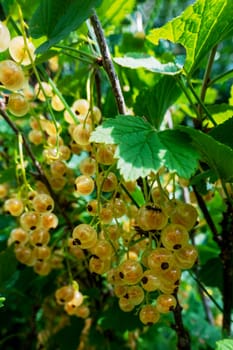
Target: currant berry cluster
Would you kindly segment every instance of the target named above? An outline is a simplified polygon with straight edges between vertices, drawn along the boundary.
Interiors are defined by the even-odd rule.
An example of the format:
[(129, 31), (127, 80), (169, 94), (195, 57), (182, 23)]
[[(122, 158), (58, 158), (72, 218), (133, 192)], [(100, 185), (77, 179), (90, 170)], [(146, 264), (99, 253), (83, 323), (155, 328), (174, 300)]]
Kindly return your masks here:
[[(138, 211), (136, 217), (136, 229), (140, 234), (148, 236), (138, 244), (132, 245), (132, 250), (128, 244), (128, 251), (126, 256), (121, 259), (120, 263), (116, 262), (116, 256), (121, 250), (116, 241), (124, 237), (117, 226), (109, 225), (106, 229), (106, 236), (98, 238), (97, 232), (91, 225), (85, 224), (81, 224), (75, 227), (72, 234), (72, 244), (90, 252), (89, 267), (90, 271), (99, 274), (106, 274), (108, 282), (113, 286), (114, 293), (119, 299), (119, 307), (126, 312), (132, 311), (136, 306), (139, 313), (139, 317), (142, 322), (147, 325), (155, 323), (159, 320), (160, 314), (167, 313), (175, 308), (177, 303), (175, 293), (178, 289), (181, 277), (181, 273), (183, 269), (190, 269), (195, 263), (197, 259), (197, 251), (195, 247), (189, 243), (189, 235), (188, 230), (192, 229), (196, 222), (197, 218), (197, 211), (192, 205), (176, 200), (167, 200), (163, 206), (154, 203), (149, 203), (141, 207)], [(136, 232), (136, 239), (138, 235)]]
[[(30, 111), (28, 140), (33, 146), (41, 148), (41, 160), (46, 178), (51, 188), (67, 206), (78, 213), (71, 218), (74, 227), (70, 235), (59, 235), (56, 244), (50, 246), (52, 230), (58, 227), (58, 218), (54, 211), (54, 200), (45, 184), (39, 181), (35, 182), (36, 191), (29, 192), (26, 196), (14, 195), (9, 197), (7, 184), (0, 184), (0, 199), (4, 200), (4, 210), (16, 218), (17, 226), (10, 233), (8, 244), (13, 244), (16, 257), (21, 263), (32, 267), (37, 274), (46, 275), (54, 268), (64, 269), (63, 260), (67, 259), (72, 266), (76, 265), (77, 275), (86, 269), (91, 276), (102, 275), (107, 279), (109, 289), (114, 292), (119, 301), (119, 307), (126, 312), (136, 310), (142, 323), (146, 325), (158, 322), (161, 314), (166, 313), (175, 308), (177, 303), (176, 294), (181, 277), (182, 270), (192, 268), (197, 259), (197, 250), (190, 242), (189, 232), (193, 229), (197, 219), (197, 211), (192, 205), (173, 199), (159, 186), (152, 185), (143, 205), (139, 206), (135, 204), (132, 194), (139, 189), (136, 182), (126, 182), (119, 174), (116, 167), (116, 145), (101, 143), (92, 143), (90, 137), (93, 130), (101, 123), (102, 115), (99, 108), (83, 98), (74, 98), (69, 108), (59, 93), (49, 81), (40, 81), (29, 88), (28, 78), (25, 70), (35, 59), (35, 48), (27, 37), (17, 36), (11, 39), (9, 31), (4, 24), (0, 22), (0, 52), (8, 50), (9, 57), (0, 62), (0, 81), (5, 90), (7, 110), (16, 117), (24, 116)], [(58, 288), (55, 294), (55, 298), (58, 304), (63, 305), (67, 314), (87, 318), (90, 312), (82, 293), (75, 283), (67, 284), (64, 276), (63, 286)], [(75, 156), (78, 156), (78, 161), (72, 166)], [(54, 113), (62, 119), (57, 122)], [(80, 205), (85, 214), (81, 214)]]
[(8, 241), (8, 245), (14, 245), (14, 250), (17, 260), (23, 264), (33, 267), (34, 271), (40, 275), (46, 275), (54, 268), (61, 267), (62, 257), (57, 250), (52, 250), (49, 244), (51, 236), (51, 230), (56, 228), (58, 224), (58, 217), (53, 213), (54, 205), (54, 201), (51, 196), (46, 193), (29, 192), (28, 197), (26, 202), (20, 198), (14, 197), (7, 199), (4, 204), (4, 210), (11, 215), (16, 217), (19, 225), (11, 231)]
[(64, 309), (68, 315), (76, 316), (84, 319), (88, 317), (90, 313), (90, 311), (88, 305), (84, 302), (84, 298), (83, 294), (79, 291), (79, 287), (77, 283), (75, 281), (71, 284), (62, 286), (56, 290), (55, 295), (56, 302), (64, 307)]

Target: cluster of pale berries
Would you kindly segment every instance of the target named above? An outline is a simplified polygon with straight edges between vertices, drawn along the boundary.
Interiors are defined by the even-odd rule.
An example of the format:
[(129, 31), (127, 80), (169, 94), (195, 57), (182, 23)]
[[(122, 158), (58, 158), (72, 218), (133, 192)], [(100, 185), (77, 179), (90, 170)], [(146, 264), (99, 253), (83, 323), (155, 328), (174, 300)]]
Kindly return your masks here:
[(4, 205), (4, 211), (18, 219), (18, 226), (11, 231), (8, 241), (8, 245), (14, 244), (14, 250), (17, 260), (28, 266), (32, 266), (35, 272), (41, 275), (46, 275), (54, 268), (61, 267), (62, 258), (58, 251), (53, 251), (49, 245), (51, 235), (50, 231), (56, 228), (58, 224), (58, 217), (52, 212), (54, 208), (54, 202), (51, 196), (45, 193), (38, 193), (33, 191), (29, 192), (26, 204), (24, 200), (16, 197), (12, 197), (5, 200)]
[[(69, 109), (64, 111), (64, 120), (69, 124), (68, 129), (71, 140), (69, 146), (65, 145), (60, 135), (61, 130), (60, 126), (42, 116), (35, 116), (30, 119), (31, 130), (27, 138), (34, 144), (44, 146), (43, 157), (48, 166), (47, 176), (53, 191), (62, 191), (67, 183), (75, 183), (75, 193), (79, 196), (91, 196), (86, 208), (93, 224), (82, 223), (75, 227), (67, 244), (71, 252), (78, 260), (87, 259), (90, 273), (103, 274), (119, 300), (119, 307), (126, 312), (136, 309), (143, 324), (147, 325), (157, 323), (161, 313), (167, 313), (176, 307), (175, 292), (178, 288), (182, 269), (190, 269), (197, 260), (197, 250), (189, 241), (189, 232), (197, 221), (197, 211), (192, 205), (168, 198), (158, 186), (151, 190), (152, 201), (138, 209), (123, 189), (122, 184), (128, 192), (133, 192), (136, 184), (120, 181), (112, 168), (115, 162), (115, 145), (91, 144), (90, 139), (91, 132), (101, 119), (101, 112), (97, 107), (89, 105), (88, 101), (80, 99), (75, 101)], [(34, 268), (35, 272), (46, 276), (52, 269), (62, 265), (62, 251), (52, 251), (48, 244), (50, 240), (50, 230), (56, 228), (58, 220), (53, 212), (54, 204), (52, 197), (45, 190), (34, 193), (29, 193), (26, 207), (24, 201), (15, 197), (6, 200), (3, 208), (11, 214), (19, 218), (19, 226), (10, 233), (9, 244), (14, 243), (15, 254), (19, 261)], [(29, 105), (24, 93), (25, 83), (25, 76), (21, 65), (29, 65), (34, 58), (34, 46), (24, 37), (17, 37), (11, 40), (8, 29), (1, 23), (0, 36), (6, 38), (1, 43), (0, 51), (8, 50), (12, 59), (0, 62), (0, 81), (9, 92), (7, 109), (15, 116), (23, 116), (29, 111)], [(89, 309), (83, 301), (84, 297), (74, 282), (57, 289), (55, 295), (57, 303), (63, 305), (66, 313), (86, 318), (89, 314)], [(35, 95), (42, 102), (50, 98), (53, 110), (63, 111), (65, 106), (46, 81), (35, 86)], [(80, 175), (74, 178), (73, 173), (66, 163), (73, 154), (84, 152), (88, 154), (79, 164)]]
[[(197, 218), (197, 211), (192, 205), (176, 200), (168, 200), (162, 203), (164, 204), (152, 202), (142, 206), (138, 211), (135, 218), (135, 225), (134, 237), (132, 237), (132, 228), (127, 237), (131, 239), (132, 247), (129, 241), (127, 254), (123, 256), (120, 260), (116, 260), (117, 242), (113, 240), (113, 231), (116, 235), (117, 230), (113, 230), (114, 225), (107, 227), (103, 236), (99, 237), (98, 233), (91, 225), (85, 224), (81, 224), (75, 227), (72, 235), (73, 245), (86, 250), (90, 252), (89, 268), (91, 272), (102, 274), (105, 273), (108, 281), (113, 287), (115, 294), (119, 299), (119, 306), (123, 311), (128, 312), (132, 311), (136, 307), (140, 319), (143, 324), (148, 325), (156, 323), (160, 319), (160, 314), (167, 313), (176, 307), (177, 301), (174, 294), (178, 289), (182, 269), (189, 269), (194, 265), (197, 259), (197, 251), (195, 247), (189, 243), (190, 238), (188, 231), (192, 229), (196, 222)], [(154, 193), (158, 192), (158, 188), (154, 188)]]

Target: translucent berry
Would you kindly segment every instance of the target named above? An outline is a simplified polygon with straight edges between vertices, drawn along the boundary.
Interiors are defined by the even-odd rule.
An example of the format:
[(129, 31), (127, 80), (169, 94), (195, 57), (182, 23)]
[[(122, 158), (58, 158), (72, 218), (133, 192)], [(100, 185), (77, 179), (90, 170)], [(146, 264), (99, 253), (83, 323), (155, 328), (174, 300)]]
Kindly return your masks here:
[(125, 260), (119, 267), (118, 272), (119, 276), (124, 283), (130, 285), (138, 283), (141, 279), (143, 274), (143, 270), (141, 265), (138, 261), (129, 259), (127, 260)]
[(27, 211), (29, 212), (24, 212), (20, 217), (20, 223), (23, 229), (24, 228), (26, 230), (34, 230), (39, 227), (40, 223), (40, 217), (39, 213), (32, 211)]
[(6, 200), (4, 204), (4, 209), (5, 211), (10, 213), (13, 216), (20, 216), (22, 213), (24, 209), (24, 205), (22, 200), (18, 198), (10, 198)]
[(161, 313), (168, 313), (168, 312), (173, 310), (176, 306), (177, 302), (174, 296), (172, 295), (166, 294), (162, 294), (157, 298), (156, 302), (156, 306), (157, 310)]
[(97, 240), (97, 233), (95, 229), (91, 226), (87, 224), (80, 224), (74, 228), (72, 235), (73, 239), (73, 245), (76, 245), (83, 249), (87, 249), (91, 248), (96, 244)]
[(47, 230), (42, 228), (37, 228), (39, 229), (35, 229), (30, 235), (30, 243), (34, 246), (40, 247), (43, 246), (47, 245), (50, 239), (50, 235), (48, 231)]
[(90, 135), (92, 130), (91, 126), (87, 123), (85, 125), (80, 123), (76, 126), (75, 127), (72, 133), (72, 137), (75, 142), (80, 145), (83, 146), (89, 145), (90, 142), (89, 141)]
[(159, 230), (163, 229), (166, 225), (168, 221), (168, 217), (162, 208), (156, 205), (152, 204), (149, 204), (142, 206), (139, 210), (136, 218), (138, 226), (142, 229), (146, 231), (155, 230)]
[(113, 253), (113, 248), (110, 242), (105, 240), (98, 240), (95, 245), (91, 250), (92, 254), (93, 254), (103, 260), (107, 260), (110, 259)]
[(135, 305), (132, 303), (131, 302), (131, 301), (126, 298), (122, 297), (120, 297), (118, 303), (119, 303), (119, 307), (122, 311), (126, 312), (130, 312), (134, 309)]
[(72, 300), (75, 294), (75, 291), (73, 286), (71, 285), (66, 285), (56, 290), (55, 295), (56, 300), (58, 304), (62, 305)]
[(32, 205), (34, 210), (41, 213), (46, 212), (51, 212), (54, 208), (54, 202), (53, 198), (50, 195), (43, 193), (39, 194), (38, 194), (33, 198), (32, 203)]
[(46, 213), (42, 213), (40, 217), (41, 227), (47, 230), (51, 229), (55, 229), (57, 227), (58, 223), (58, 218), (54, 213), (48, 212), (44, 212)]
[(174, 252), (175, 263), (179, 268), (184, 269), (191, 269), (196, 262), (198, 257), (198, 252), (195, 246), (189, 244), (178, 250)]
[(95, 174), (96, 170), (96, 160), (94, 158), (90, 157), (86, 157), (81, 161), (79, 166), (80, 172), (84, 175), (86, 175), (91, 176)]
[(25, 38), (22, 36), (16, 36), (10, 41), (9, 46), (9, 51), (11, 56), (14, 60), (15, 61), (23, 65), (29, 65), (35, 58), (35, 48), (32, 42), (30, 42), (27, 38), (25, 43)]
[(114, 159), (115, 151), (115, 145), (103, 144), (99, 144), (96, 153), (96, 159), (98, 163), (105, 165), (110, 165), (114, 163), (115, 163), (115, 157)]
[(155, 271), (153, 272), (161, 273), (161, 271), (163, 271), (167, 270), (171, 268), (174, 262), (174, 258), (173, 253), (169, 250), (165, 248), (157, 248), (153, 250), (152, 250), (148, 257), (148, 264), (151, 270)]
[(169, 224), (162, 230), (161, 237), (161, 241), (164, 247), (168, 249), (173, 250), (179, 249), (184, 246), (188, 244), (189, 239), (189, 235), (187, 230), (183, 225), (177, 224)]
[(25, 80), (24, 74), (22, 69), (18, 64), (11, 60), (5, 60), (0, 62), (0, 80), (3, 85), (8, 89), (13, 90), (17, 90), (22, 88), (24, 84)]
[(76, 290), (74, 293), (74, 294), (73, 298), (69, 301), (65, 303), (64, 309), (69, 315), (73, 315), (75, 314), (78, 307), (83, 303), (84, 297), (82, 293), (80, 291)]
[(12, 93), (9, 97), (7, 104), (7, 107), (8, 109), (14, 116), (21, 117), (28, 113), (29, 109), (29, 104), (25, 96), (20, 93)]
[(133, 305), (138, 305), (142, 303), (144, 299), (144, 292), (142, 288), (138, 285), (134, 285), (132, 286), (128, 286), (126, 293), (123, 296), (123, 298), (125, 298), (129, 300)]
[(143, 288), (143, 289), (149, 292), (156, 291), (154, 290), (159, 290), (160, 286), (160, 280), (156, 274), (151, 270), (145, 270), (141, 279), (141, 284)]
[(139, 314), (139, 318), (142, 323), (146, 325), (151, 325), (157, 323), (160, 317), (160, 314), (155, 306), (151, 305), (144, 305), (141, 309)]
[(29, 238), (28, 232), (24, 230), (20, 227), (16, 227), (18, 228), (13, 229), (10, 234), (8, 241), (8, 245), (11, 245), (13, 243), (17, 245), (23, 245), (27, 243)]
[(84, 175), (80, 175), (75, 179), (75, 183), (76, 191), (79, 195), (89, 195), (94, 191), (95, 185), (94, 181), (90, 176)]

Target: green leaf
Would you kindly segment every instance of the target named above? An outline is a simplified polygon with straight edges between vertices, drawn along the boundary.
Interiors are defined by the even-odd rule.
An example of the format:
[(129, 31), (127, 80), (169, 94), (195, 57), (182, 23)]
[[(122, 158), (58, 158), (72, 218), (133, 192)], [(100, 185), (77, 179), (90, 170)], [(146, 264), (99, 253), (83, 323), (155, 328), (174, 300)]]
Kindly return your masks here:
[(180, 95), (181, 91), (177, 84), (175, 80), (172, 76), (163, 76), (156, 85), (152, 88), (146, 88), (139, 93), (136, 100), (136, 104), (134, 110), (137, 115), (145, 116), (148, 121), (158, 129), (163, 120), (165, 114), (167, 110), (177, 99)]
[(91, 14), (93, 8), (99, 4), (99, 0), (80, 0), (76, 1), (70, 0), (41, 0), (39, 6), (32, 17), (30, 24), (30, 33), (33, 38), (39, 38), (46, 35), (47, 41), (40, 46), (37, 50), (38, 53), (42, 53), (69, 35), (73, 31), (77, 29)]
[[(207, 108), (210, 113), (217, 124), (220, 124), (226, 121), (232, 117), (233, 115), (233, 106), (231, 106), (225, 103), (221, 104), (215, 105), (207, 105)], [(208, 126), (213, 127), (213, 125), (209, 120), (208, 125)]]
[(191, 145), (190, 140), (185, 134), (177, 130), (156, 131), (154, 127), (146, 121), (140, 117), (126, 116), (121, 115), (113, 119), (108, 119), (92, 133), (91, 141), (98, 142), (103, 142), (111, 144), (117, 144), (116, 156), (118, 160), (117, 164), (120, 172), (126, 180), (134, 180), (140, 177), (145, 177), (152, 171), (157, 171), (160, 167), (164, 165), (171, 171), (177, 172), (179, 176), (188, 178), (195, 172), (197, 165), (198, 155)]
[(171, 63), (173, 62), (166, 63), (162, 63), (158, 60), (151, 56), (143, 54), (136, 53), (132, 53), (132, 54), (122, 57), (115, 57), (114, 60), (118, 65), (129, 68), (134, 69), (143, 68), (149, 71), (162, 74), (175, 75), (180, 73), (182, 68), (179, 64)]
[(230, 119), (219, 125), (210, 131), (209, 135), (210, 135), (220, 142), (227, 145), (233, 149), (233, 136), (232, 138), (233, 132), (233, 118)]
[(6, 250), (0, 253), (0, 284), (1, 288), (5, 286), (3, 285), (11, 278), (13, 274), (16, 270), (17, 265), (17, 261), (15, 257), (15, 255), (12, 248), (11, 247)]
[(179, 16), (164, 25), (163, 27), (152, 30), (146, 38), (154, 44), (157, 45), (160, 39), (163, 39), (178, 43), (184, 46), (187, 54), (184, 69), (191, 74), (200, 64), (202, 60), (210, 51), (217, 44), (232, 34), (233, 22), (233, 4), (232, 0), (197, 0), (194, 4), (186, 8), (186, 10)]
[(103, 0), (101, 6), (98, 8), (97, 13), (98, 14), (102, 24), (104, 27), (108, 25), (114, 26), (119, 25), (121, 21), (125, 19), (126, 16), (132, 12), (135, 5), (135, 0), (117, 0), (119, 1), (111, 0)]
[(218, 287), (221, 292), (223, 289), (223, 268), (222, 263), (219, 257), (216, 257), (209, 260), (201, 267), (199, 272), (198, 274), (198, 278), (206, 285), (210, 287)]
[(224, 340), (220, 340), (216, 342), (217, 348), (216, 346), (216, 350), (233, 350), (233, 339), (222, 339)]
[(220, 178), (225, 181), (229, 182), (233, 181), (233, 150), (225, 144), (219, 142), (212, 137), (198, 130), (186, 127), (181, 126), (178, 128), (192, 137), (193, 143), (198, 151), (199, 151), (202, 158), (216, 174)]

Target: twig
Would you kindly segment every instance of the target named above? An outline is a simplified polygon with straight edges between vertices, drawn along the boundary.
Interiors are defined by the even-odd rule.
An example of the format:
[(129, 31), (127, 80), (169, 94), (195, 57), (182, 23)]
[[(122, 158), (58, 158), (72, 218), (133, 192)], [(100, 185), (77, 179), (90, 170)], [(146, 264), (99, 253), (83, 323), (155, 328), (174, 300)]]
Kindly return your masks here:
[(102, 64), (107, 74), (110, 81), (116, 102), (118, 109), (119, 113), (122, 114), (126, 114), (126, 108), (123, 95), (118, 77), (114, 67), (106, 40), (104, 34), (101, 24), (95, 12), (94, 12), (90, 19), (95, 33), (102, 57)]
[(185, 329), (182, 318), (182, 308), (180, 304), (177, 296), (177, 292), (176, 292), (173, 294), (176, 299), (177, 303), (177, 304), (173, 312), (175, 323), (172, 328), (174, 329), (177, 335), (177, 349), (182, 350), (191, 350), (191, 345), (190, 336), (187, 330)]
[(205, 287), (195, 275), (190, 271), (189, 272), (190, 276), (193, 278), (198, 285), (203, 291), (205, 294), (213, 303), (217, 308), (219, 311), (223, 313), (223, 309), (218, 303), (212, 296)]
[(7, 114), (3, 108), (0, 108), (0, 113), (4, 119), (18, 137), (20, 134), (23, 142), (23, 146), (26, 152), (32, 161), (32, 162), (38, 173), (43, 183), (45, 184), (49, 191), (51, 195), (54, 199), (56, 204), (59, 211), (62, 215), (65, 220), (68, 227), (72, 228), (72, 224), (69, 218), (64, 210), (61, 206), (59, 202), (58, 197), (54, 192), (42, 168), (40, 164), (35, 157), (24, 135), (14, 122), (9, 118)]
[(218, 234), (217, 228), (216, 227), (214, 223), (206, 206), (206, 204), (202, 197), (197, 190), (195, 186), (193, 186), (193, 189), (199, 206), (209, 227), (212, 232), (214, 241), (220, 246), (221, 246), (222, 242), (222, 236)]

